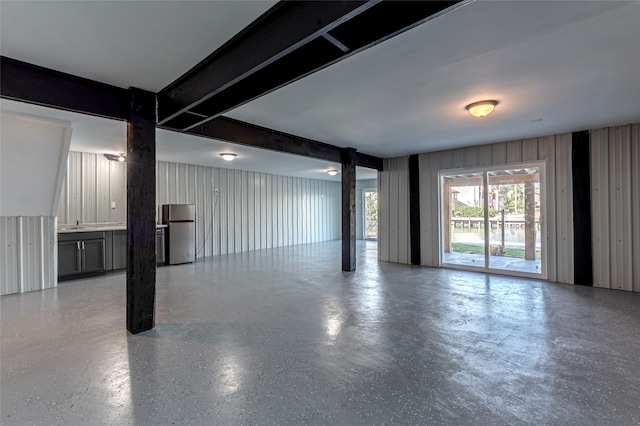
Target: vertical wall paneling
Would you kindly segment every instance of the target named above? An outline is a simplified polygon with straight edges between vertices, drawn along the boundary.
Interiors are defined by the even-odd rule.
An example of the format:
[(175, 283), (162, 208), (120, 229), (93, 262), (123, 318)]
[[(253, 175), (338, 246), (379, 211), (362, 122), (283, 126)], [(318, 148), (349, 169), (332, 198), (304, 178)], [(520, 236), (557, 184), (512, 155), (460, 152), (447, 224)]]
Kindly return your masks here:
[(542, 222), (546, 228), (546, 252), (542, 256), (546, 256), (547, 278), (551, 281), (557, 281), (557, 270), (556, 266), (558, 262), (556, 246), (556, 186), (552, 183), (556, 182), (555, 151), (555, 136), (539, 137), (538, 146), (538, 158), (545, 161), (546, 165), (546, 196), (544, 201), (547, 207), (543, 206), (546, 216), (542, 216)]
[(398, 196), (399, 200), (398, 207), (399, 224), (398, 231), (398, 243), (399, 247), (398, 260), (401, 263), (410, 263), (410, 237), (409, 226), (410, 222), (409, 215), (409, 175), (408, 171), (409, 167), (408, 161), (408, 157), (402, 158), (402, 164), (398, 166), (403, 171), (398, 173)]
[(488, 166), (492, 164), (493, 158), (493, 152), (492, 145), (482, 145), (478, 147), (478, 159), (477, 166)]
[(491, 145), (493, 162), (488, 165), (497, 165), (502, 164), (507, 162), (507, 142), (501, 142), (497, 143)]
[(631, 147), (631, 186), (632, 208), (631, 212), (632, 224), (631, 237), (633, 242), (632, 246), (633, 284), (633, 291), (640, 292), (640, 124), (632, 124), (631, 129), (630, 141)]
[(390, 195), (389, 199), (390, 203), (389, 222), (390, 229), (389, 236), (389, 260), (392, 262), (399, 262), (399, 246), (398, 227), (400, 226), (399, 203), (399, 174), (401, 173), (398, 169), (399, 158), (390, 160), (391, 166), (389, 171), (390, 177), (389, 187)]
[(383, 165), (385, 172), (378, 172), (378, 200), (379, 204), (378, 219), (378, 258), (382, 261), (390, 261), (390, 244), (389, 225), (391, 204), (389, 184), (390, 174), (389, 169), (391, 164), (391, 160), (384, 160), (384, 165)]
[[(250, 172), (158, 161), (156, 165), (157, 219), (161, 221), (161, 205), (175, 203), (194, 203), (196, 207), (196, 251), (198, 257), (235, 253), (244, 251), (315, 242), (340, 238), (340, 183), (280, 176), (256, 172)], [(70, 152), (68, 160), (68, 170), (64, 180), (58, 219), (58, 223), (72, 223), (76, 217), (85, 222), (124, 222), (126, 213), (126, 167), (121, 163), (106, 160), (102, 155)], [(116, 209), (110, 209), (111, 201), (116, 201)], [(4, 262), (12, 255), (3, 255)]]
[[(440, 250), (439, 178), (438, 172), (444, 170), (544, 160), (546, 165), (546, 179), (543, 183), (546, 189), (547, 217), (542, 217), (547, 227), (546, 254), (547, 278), (554, 281), (573, 282), (573, 244), (571, 188), (571, 134), (560, 135), (507, 142), (421, 154), (419, 159), (420, 175), (420, 192), (421, 264), (427, 266), (439, 266)], [(382, 232), (384, 228), (382, 224), (379, 245), (382, 260), (391, 260), (399, 257), (401, 252), (394, 254), (393, 250), (400, 248), (393, 231), (399, 224), (394, 223), (393, 208), (400, 200), (394, 197), (393, 192), (401, 193), (400, 188), (393, 185), (398, 183), (395, 176), (398, 159), (387, 159), (385, 165), (385, 171), (380, 173), (380, 200), (381, 221), (389, 220), (389, 234)], [(562, 271), (558, 273), (558, 264), (562, 264)], [(398, 220), (404, 220), (398, 216)]]
[(126, 163), (118, 163), (120, 162), (109, 161), (110, 165), (109, 185), (110, 193), (110, 201), (115, 203), (116, 209), (110, 209), (109, 222), (126, 222), (126, 214), (127, 216), (126, 204), (127, 197), (126, 190)]
[(478, 166), (478, 153), (479, 147), (477, 146), (472, 146), (470, 147), (464, 148), (465, 158), (464, 167), (472, 168)]
[(630, 126), (609, 128), (609, 202), (610, 210), (609, 215), (611, 220), (610, 233), (610, 270), (611, 288), (625, 290), (633, 290), (632, 274), (633, 268), (632, 264), (631, 211), (631, 149)]
[(385, 172), (379, 173), (379, 186), (378, 190), (379, 198), (379, 256), (380, 260), (402, 263), (410, 263), (409, 252), (410, 243), (409, 236), (409, 168), (408, 157), (385, 160)]
[(100, 154), (95, 157), (95, 182), (96, 194), (95, 192), (96, 203), (95, 222), (110, 222), (110, 200), (109, 196), (110, 192), (109, 184), (109, 180), (100, 178), (100, 177), (109, 175), (109, 165), (110, 161)]
[(592, 232), (594, 287), (611, 288), (609, 269), (610, 265), (609, 230), (609, 175), (608, 144), (608, 129), (598, 129), (591, 131), (591, 149), (592, 185), (592, 208), (593, 228)]
[(539, 152), (538, 147), (538, 138), (533, 138), (531, 139), (526, 139), (522, 141), (522, 154), (521, 161), (526, 162), (539, 160), (538, 159)]
[(594, 286), (631, 291), (640, 291), (640, 234), (638, 226), (638, 209), (640, 201), (639, 177), (640, 160), (638, 150), (638, 124), (591, 130), (592, 214), (593, 234), (592, 232)]
[(522, 161), (522, 140), (516, 140), (507, 142), (507, 163), (518, 162)]
[(87, 154), (83, 153), (81, 158), (82, 166), (82, 183), (81, 190), (82, 212), (81, 223), (88, 223), (97, 222), (97, 170), (96, 166), (97, 160), (97, 156), (92, 154)]
[(2, 217), (0, 225), (0, 270), (0, 295), (26, 292), (56, 287), (57, 283), (56, 250), (56, 217)]
[(571, 170), (571, 155), (572, 143), (571, 134), (564, 134), (560, 135), (556, 135), (556, 162), (555, 167), (556, 171), (555, 175), (556, 181), (556, 212), (557, 216), (556, 233), (556, 250), (557, 258), (556, 267), (557, 275), (556, 279), (558, 282), (569, 283), (573, 283), (573, 249), (574, 245), (573, 240), (573, 203)]
[(67, 197), (69, 204), (67, 211), (68, 211), (68, 223), (73, 223), (78, 220), (82, 220), (82, 153), (70, 152), (69, 157), (68, 171), (67, 175), (68, 193)]
[(1, 217), (0, 230), (0, 291), (2, 295), (7, 294), (18, 293), (19, 261), (16, 218), (14, 217)]

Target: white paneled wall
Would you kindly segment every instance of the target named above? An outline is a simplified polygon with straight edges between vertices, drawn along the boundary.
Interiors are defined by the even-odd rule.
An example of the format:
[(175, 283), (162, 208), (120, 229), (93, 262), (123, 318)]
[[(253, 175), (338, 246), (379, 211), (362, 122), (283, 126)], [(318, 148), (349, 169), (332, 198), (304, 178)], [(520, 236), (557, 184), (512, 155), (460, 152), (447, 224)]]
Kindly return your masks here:
[[(74, 152), (69, 152), (67, 172), (63, 182), (58, 213), (58, 223), (73, 223), (78, 219), (81, 223), (126, 222), (126, 164), (107, 160), (103, 155)], [(116, 203), (115, 208), (111, 208), (112, 202)]]
[[(442, 170), (485, 166), (541, 160), (546, 162), (547, 220), (547, 274), (550, 281), (573, 283), (573, 229), (571, 159), (572, 139), (571, 134), (559, 135), (485, 145), (421, 154), (419, 160), (420, 175), (421, 249), (421, 263), (425, 266), (439, 267), (439, 188), (438, 173)], [(410, 264), (409, 242), (408, 157), (385, 160), (385, 170), (379, 177), (380, 217), (380, 230), (379, 247), (380, 259)]]
[[(159, 161), (156, 170), (157, 218), (161, 221), (161, 204), (196, 204), (196, 241), (199, 257), (330, 240), (340, 239), (340, 184), (333, 182), (184, 164)], [(77, 219), (85, 223), (126, 221), (126, 164), (106, 160), (102, 155), (73, 152), (69, 154), (68, 171), (64, 181), (58, 219), (58, 223), (73, 223)], [(110, 208), (113, 201), (117, 208)]]
[(53, 288), (57, 285), (57, 266), (55, 261), (57, 248), (56, 217), (0, 217), (0, 291), (1, 295)]
[(409, 200), (408, 157), (384, 160), (384, 172), (379, 172), (378, 185), (379, 218), (378, 229), (378, 254), (380, 260), (401, 263), (410, 263), (409, 213)]
[(595, 130), (591, 131), (592, 214), (592, 230), (594, 286), (600, 287), (640, 292), (640, 125), (636, 124)]
[(339, 183), (320, 180), (298, 178), (260, 173), (159, 161), (157, 168), (157, 191), (158, 217), (161, 218), (161, 204), (187, 203), (196, 205), (196, 241), (198, 257), (211, 256), (291, 245), (340, 239), (340, 206), (341, 192)]

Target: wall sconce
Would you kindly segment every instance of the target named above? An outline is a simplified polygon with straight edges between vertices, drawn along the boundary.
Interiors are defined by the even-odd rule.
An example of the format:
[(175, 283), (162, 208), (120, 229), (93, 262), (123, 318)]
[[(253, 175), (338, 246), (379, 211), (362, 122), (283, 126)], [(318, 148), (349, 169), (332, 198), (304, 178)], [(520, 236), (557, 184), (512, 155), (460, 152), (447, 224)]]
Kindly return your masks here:
[(108, 154), (104, 154), (104, 157), (111, 161), (125, 162), (126, 160), (126, 158), (125, 153), (119, 153), (118, 155)]
[(338, 174), (338, 170), (334, 169), (331, 169), (327, 170), (327, 172), (330, 176), (334, 176)]
[(494, 100), (484, 100), (486, 101), (481, 101), (470, 104), (465, 107), (471, 115), (475, 117), (480, 118), (484, 117), (490, 114), (494, 109), (498, 102)]
[(220, 156), (226, 161), (233, 161), (236, 157), (238, 155), (231, 153), (221, 153)]

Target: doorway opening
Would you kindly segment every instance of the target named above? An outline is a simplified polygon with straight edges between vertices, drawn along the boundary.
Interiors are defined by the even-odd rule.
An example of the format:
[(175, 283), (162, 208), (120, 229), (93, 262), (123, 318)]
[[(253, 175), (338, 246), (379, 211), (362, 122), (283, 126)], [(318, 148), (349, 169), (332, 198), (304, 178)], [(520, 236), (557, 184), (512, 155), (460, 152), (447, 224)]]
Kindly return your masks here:
[(363, 189), (364, 207), (364, 214), (365, 218), (364, 225), (364, 240), (378, 240), (378, 191), (373, 189)]
[(481, 169), (449, 170), (440, 173), (441, 251), (441, 266), (463, 269), (475, 269), (541, 278), (546, 278), (545, 257), (546, 230), (544, 224), (545, 193), (544, 188), (544, 162), (513, 164)]

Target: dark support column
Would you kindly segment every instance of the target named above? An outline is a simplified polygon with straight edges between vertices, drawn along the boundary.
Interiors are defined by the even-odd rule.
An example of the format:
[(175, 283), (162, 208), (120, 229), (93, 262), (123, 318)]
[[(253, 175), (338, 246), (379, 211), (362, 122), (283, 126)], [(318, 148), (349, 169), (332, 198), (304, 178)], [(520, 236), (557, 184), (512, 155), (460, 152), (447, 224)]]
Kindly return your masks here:
[(355, 271), (356, 267), (356, 199), (356, 169), (355, 156), (356, 150), (352, 148), (346, 148), (342, 150), (342, 173), (341, 177), (342, 181), (342, 271)]
[(155, 245), (156, 241), (156, 195), (155, 191), (156, 171), (155, 131), (156, 117), (156, 97), (153, 93), (131, 88), (131, 107), (130, 118), (127, 125), (127, 329), (134, 334), (154, 328), (156, 267)]
[(592, 250), (591, 192), (590, 151), (590, 135), (588, 131), (582, 131), (572, 133), (572, 170), (573, 192), (573, 204), (574, 256), (574, 283), (582, 285), (593, 285)]
[(414, 265), (421, 265), (420, 231), (420, 204), (419, 200), (420, 196), (419, 181), (419, 155), (411, 155), (409, 158), (409, 174), (410, 228), (410, 242), (411, 264)]

